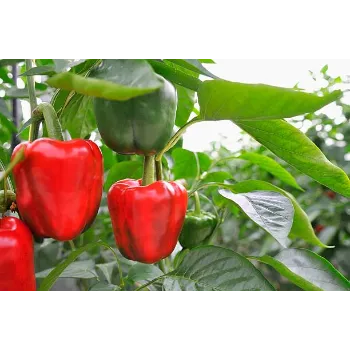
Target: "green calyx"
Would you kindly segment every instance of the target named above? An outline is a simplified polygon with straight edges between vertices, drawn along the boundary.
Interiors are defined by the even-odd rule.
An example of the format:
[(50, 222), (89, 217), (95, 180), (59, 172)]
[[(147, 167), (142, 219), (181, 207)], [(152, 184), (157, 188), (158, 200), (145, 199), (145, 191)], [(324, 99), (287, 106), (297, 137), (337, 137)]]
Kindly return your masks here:
[(102, 138), (108, 147), (121, 154), (127, 154), (154, 155), (159, 152), (164, 148), (172, 134), (175, 121), (177, 104), (177, 98), (176, 91), (173, 85), (162, 77), (157, 77), (163, 82), (162, 86), (153, 92), (124, 101), (115, 101), (98, 98), (94, 98), (94, 110), (98, 128)]
[(211, 236), (215, 229), (217, 225), (217, 217), (211, 213), (207, 212), (201, 212), (198, 214), (193, 211), (189, 211), (186, 215), (185, 221), (181, 232), (180, 234), (179, 241), (182, 247), (191, 249), (201, 244)]

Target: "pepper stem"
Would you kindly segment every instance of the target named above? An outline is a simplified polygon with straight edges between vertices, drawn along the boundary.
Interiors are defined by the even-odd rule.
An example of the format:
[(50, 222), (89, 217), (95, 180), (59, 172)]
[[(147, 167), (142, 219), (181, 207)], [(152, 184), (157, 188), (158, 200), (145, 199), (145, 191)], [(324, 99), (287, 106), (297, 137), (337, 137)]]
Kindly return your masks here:
[(63, 141), (63, 137), (62, 130), (60, 123), (55, 110), (51, 104), (47, 103), (43, 103), (34, 109), (33, 113), (33, 117), (43, 117), (45, 121), (46, 126), (49, 138), (50, 138)]
[(195, 211), (194, 211), (196, 215), (200, 215), (201, 211), (200, 200), (198, 192), (196, 192), (198, 191), (194, 192), (195, 206)]
[(146, 186), (154, 182), (154, 175), (155, 171), (154, 166), (154, 156), (145, 156), (144, 159), (143, 175), (142, 180), (142, 186)]
[[(28, 76), (27, 79), (27, 85), (28, 91), (31, 110), (31, 114), (33, 112), (37, 106), (37, 103), (35, 91), (35, 85), (34, 76)], [(36, 120), (30, 125), (29, 134), (29, 141), (31, 142), (35, 140), (38, 136), (41, 120)], [(26, 59), (25, 61), (26, 65), (26, 69), (27, 71), (33, 68), (33, 60), (31, 59)]]
[(156, 175), (156, 179), (157, 181), (161, 181), (163, 179), (162, 172), (162, 162), (160, 159), (159, 161), (155, 160)]
[(163, 155), (175, 145), (179, 140), (188, 127), (202, 120), (200, 117), (195, 117), (190, 121), (178, 130), (174, 135), (169, 141), (162, 151), (159, 153), (158, 154), (156, 158), (157, 161), (161, 161)]

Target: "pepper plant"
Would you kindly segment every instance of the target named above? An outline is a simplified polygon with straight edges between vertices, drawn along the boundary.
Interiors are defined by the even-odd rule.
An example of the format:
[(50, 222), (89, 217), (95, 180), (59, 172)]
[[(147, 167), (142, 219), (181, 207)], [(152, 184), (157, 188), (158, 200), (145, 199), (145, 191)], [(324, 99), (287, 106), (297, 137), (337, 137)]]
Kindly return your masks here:
[[(0, 99), (1, 139), (3, 143), (0, 154), (4, 170), (1, 179), (4, 186), (0, 200), (3, 212), (21, 218), (35, 237), (35, 270), (38, 290), (60, 289), (99, 290), (281, 290), (281, 279), (302, 290), (350, 290), (350, 281), (323, 256), (328, 251), (336, 249), (317, 235), (305, 207), (296, 198), (304, 192), (299, 175), (335, 194), (338, 205), (346, 205), (350, 196), (350, 180), (335, 160), (330, 161), (316, 144), (291, 122), (289, 118), (303, 116), (311, 121), (320, 117), (314, 113), (332, 102), (342, 104), (343, 92), (335, 89), (337, 80), (318, 93), (307, 93), (295, 88), (290, 89), (260, 84), (246, 84), (223, 80), (210, 72), (211, 60), (184, 59), (140, 60), (36, 60), (30, 60), (0, 60), (0, 76), (4, 97)], [(234, 154), (222, 148), (217, 152), (192, 152), (182, 147), (182, 136), (192, 124), (229, 119), (259, 143), (259, 149), (243, 150)], [(29, 99), (33, 116), (19, 126), (17, 111), (9, 105), (18, 98)], [(28, 146), (18, 145), (10, 162), (12, 136), (31, 142)], [(25, 89), (18, 89), (10, 74), (19, 68)], [(83, 142), (90, 144), (93, 156), (84, 158), (84, 151), (77, 146)], [(256, 167), (252, 178), (246, 178), (247, 163)], [(239, 236), (242, 241), (223, 240), (223, 232), (228, 237)], [(0, 234), (7, 235), (9, 230), (0, 223)], [(101, 162), (103, 157), (103, 193), (98, 194), (102, 184)], [(74, 151), (80, 156), (74, 160), (69, 160)], [(241, 242), (249, 245), (250, 249), (242, 249)], [(37, 97), (45, 101), (37, 106)], [(41, 84), (32, 79), (39, 76)], [(233, 172), (231, 162), (237, 164)]]

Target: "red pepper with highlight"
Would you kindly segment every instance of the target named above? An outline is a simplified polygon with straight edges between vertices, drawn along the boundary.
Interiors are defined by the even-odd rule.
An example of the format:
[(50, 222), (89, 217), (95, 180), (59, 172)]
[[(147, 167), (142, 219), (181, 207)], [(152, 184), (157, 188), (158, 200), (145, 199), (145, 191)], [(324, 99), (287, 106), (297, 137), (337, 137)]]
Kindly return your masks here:
[(187, 206), (187, 192), (183, 186), (175, 182), (157, 181), (145, 186), (141, 186), (141, 180), (126, 179), (117, 182), (111, 187), (108, 193), (108, 205), (113, 227), (116, 243), (121, 253), (128, 259), (150, 264), (158, 261), (170, 255), (176, 246), (180, 232), (184, 222)]
[(1, 219), (0, 220), (0, 291), (35, 291), (36, 289), (34, 262), (33, 241), (31, 232), (25, 224), (20, 220), (14, 217), (6, 217)]
[(62, 241), (72, 240), (87, 229), (95, 219), (101, 201), (103, 181), (103, 161), (101, 152), (98, 146), (92, 141), (79, 139), (68, 141), (64, 141), (42, 138), (30, 143), (26, 142), (17, 146), (13, 152), (12, 160), (20, 149), (24, 147), (24, 160), (16, 165), (13, 170), (14, 179), (16, 184), (17, 204), (21, 217), (35, 235), (45, 238), (49, 237)]

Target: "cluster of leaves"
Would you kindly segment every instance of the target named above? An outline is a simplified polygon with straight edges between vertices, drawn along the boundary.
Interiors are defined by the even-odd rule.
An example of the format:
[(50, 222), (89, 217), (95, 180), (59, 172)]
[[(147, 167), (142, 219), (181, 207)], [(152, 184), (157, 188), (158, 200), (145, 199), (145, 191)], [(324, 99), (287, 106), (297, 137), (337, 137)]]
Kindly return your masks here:
[[(36, 60), (37, 66), (27, 71), (20, 65), (24, 85), (29, 75), (42, 76), (45, 94), (52, 95), (51, 102), (57, 112), (67, 137), (94, 139), (100, 146), (104, 157), (105, 177), (104, 194), (99, 214), (93, 226), (74, 242), (76, 249), (72, 252), (69, 244), (48, 240), (36, 246), (36, 268), (41, 290), (50, 289), (58, 279), (73, 278), (73, 286), (65, 287), (92, 290), (144, 289), (181, 290), (266, 290), (281, 289), (279, 277), (260, 264), (272, 267), (281, 276), (304, 290), (350, 290), (350, 282), (325, 259), (317, 254), (325, 251), (329, 240), (316, 235), (310, 220), (304, 209), (301, 191), (309, 186), (326, 187), (339, 194), (340, 203), (346, 203), (346, 197), (350, 197), (350, 182), (345, 172), (328, 160), (316, 145), (297, 128), (283, 119), (305, 114), (304, 120), (316, 120), (322, 117), (314, 112), (341, 97), (342, 93), (337, 90), (331, 92), (331, 88), (337, 81), (332, 80), (329, 87), (318, 94), (308, 94), (297, 90), (261, 85), (242, 84), (221, 80), (204, 68), (203, 63), (212, 63), (212, 60), (116, 60), (109, 66), (110, 82), (98, 78), (93, 69), (102, 60)], [(160, 87), (155, 73), (162, 75), (176, 86), (178, 97), (176, 127), (183, 128), (194, 112), (202, 120), (230, 120), (260, 143), (261, 147), (233, 154), (222, 147), (215, 150), (219, 158), (212, 153), (191, 152), (182, 148), (181, 141), (164, 156), (164, 174), (167, 179), (183, 180), (191, 195), (198, 190), (205, 209), (216, 213), (222, 223), (210, 240), (216, 245), (200, 246), (189, 251), (177, 247), (171, 257), (162, 263), (160, 267), (136, 263), (126, 260), (116, 251), (106, 204), (106, 192), (115, 181), (128, 177), (140, 178), (142, 170), (142, 162), (139, 156), (122, 156), (116, 154), (104, 145), (98, 134), (92, 106), (92, 97), (126, 100), (153, 91)], [(27, 98), (27, 95), (13, 95), (9, 82), (0, 77), (4, 93), (3, 106), (8, 107), (8, 99)], [(0, 111), (0, 115), (7, 120), (0, 127), (8, 130), (7, 143), (15, 130), (9, 121), (11, 114)], [(9, 80), (8, 63), (0, 60), (0, 64)], [(203, 81), (199, 80), (203, 76), (214, 79)], [(256, 266), (269, 278), (270, 282), (261, 273)], [(198, 98), (199, 112), (195, 107)], [(281, 188), (286, 186), (291, 193)], [(347, 165), (335, 160), (341, 166)], [(56, 283), (55, 288), (63, 288)], [(24, 126), (31, 124), (30, 119)], [(25, 128), (20, 135), (25, 135)]]

